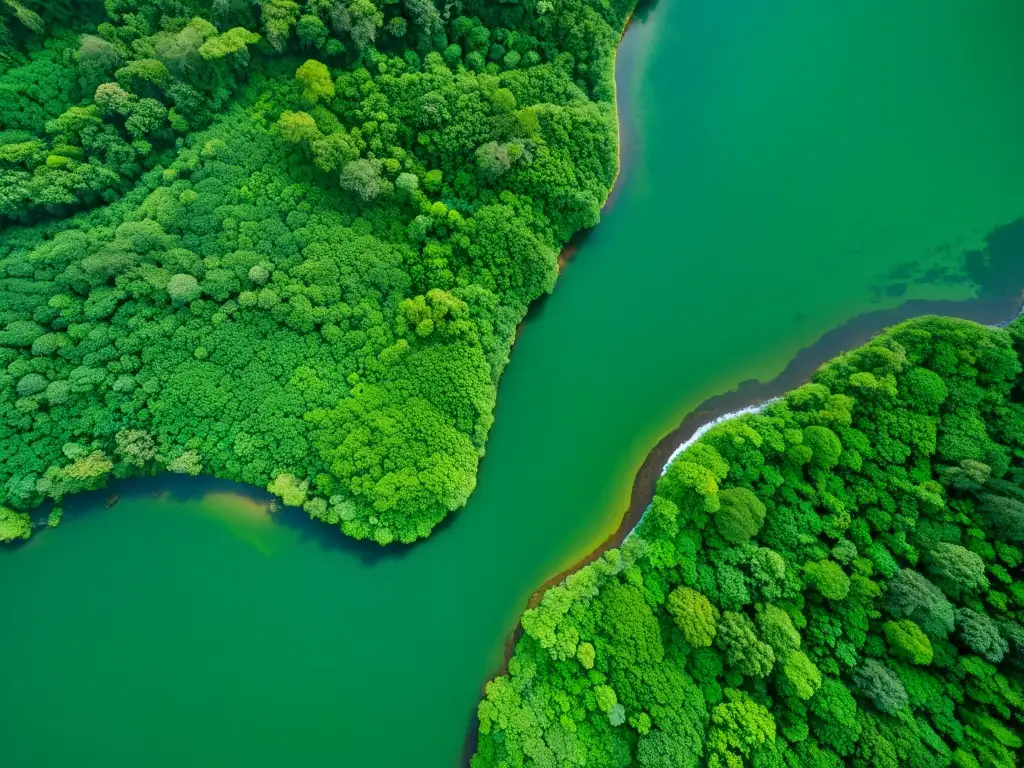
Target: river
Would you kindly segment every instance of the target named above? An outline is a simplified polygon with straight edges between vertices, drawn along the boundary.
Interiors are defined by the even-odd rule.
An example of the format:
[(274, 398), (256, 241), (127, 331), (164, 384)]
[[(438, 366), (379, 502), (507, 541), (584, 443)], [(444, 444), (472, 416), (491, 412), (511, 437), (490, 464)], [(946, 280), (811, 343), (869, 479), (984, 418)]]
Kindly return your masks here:
[[(243, 487), (208, 480), (123, 483), (120, 504), (105, 510), (101, 495), (73, 499), (60, 528), (0, 554), (0, 611), (5, 662), (0, 710), (4, 764), (18, 768), (213, 765), (454, 768), (459, 762), (482, 685), (502, 664), (504, 642), (533, 589), (603, 540), (621, 520), (634, 476), (651, 447), (704, 399), (751, 379), (770, 380), (801, 351), (838, 325), (912, 301), (967, 300), (1007, 314), (1022, 285), (1024, 189), (1024, 9), (1017, 0), (744, 0), (659, 0), (625, 35), (618, 66), (625, 166), (613, 204), (524, 327), (501, 385), (495, 424), (471, 503), (421, 545), (383, 549), (351, 542), (287, 509), (271, 516)], [(992, 232), (989, 251), (965, 260)]]

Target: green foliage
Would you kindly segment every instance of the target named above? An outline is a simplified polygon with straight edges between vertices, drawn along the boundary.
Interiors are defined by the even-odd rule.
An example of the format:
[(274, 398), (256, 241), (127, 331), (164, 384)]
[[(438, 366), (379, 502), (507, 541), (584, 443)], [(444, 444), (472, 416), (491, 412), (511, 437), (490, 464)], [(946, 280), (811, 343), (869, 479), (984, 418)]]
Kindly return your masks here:
[(954, 620), (954, 608), (940, 590), (917, 571), (905, 567), (889, 583), (887, 607), (891, 614), (898, 618), (910, 618), (917, 622), (925, 631), (932, 635), (943, 636), (952, 631)]
[(957, 624), (960, 636), (967, 648), (981, 656), (991, 663), (998, 664), (1005, 656), (1009, 648), (1007, 640), (1003, 638), (999, 628), (993, 620), (985, 614), (967, 608), (957, 609)]
[(709, 647), (715, 637), (718, 612), (705, 596), (688, 587), (680, 586), (671, 592), (668, 597), (667, 608), (686, 641), (696, 648)]
[(844, 600), (850, 592), (850, 579), (836, 562), (829, 560), (816, 561), (805, 565), (804, 570), (807, 579), (822, 596), (831, 600)]
[(261, 36), (242, 27), (234, 27), (221, 34), (216, 34), (206, 39), (198, 48), (198, 54), (204, 59), (208, 61), (223, 59), (232, 55), (247, 54), (247, 46), (257, 44)]
[(775, 652), (779, 657), (783, 657), (800, 647), (801, 637), (794, 625), (790, 616), (782, 608), (770, 603), (758, 605), (756, 613), (756, 621), (760, 636)]
[[(473, 768), (538, 765), (615, 766), (653, 765), (762, 766), (1012, 766), (1020, 749), (1024, 691), (1020, 653), (1024, 646), (1024, 594), (1020, 582), (1024, 471), (1024, 377), (1013, 339), (1024, 353), (1024, 319), (1009, 331), (931, 317), (899, 326), (821, 368), (810, 383), (760, 411), (716, 426), (674, 460), (658, 483), (651, 505), (621, 551), (613, 550), (545, 594), (539, 607), (523, 616), (524, 635), (509, 664), (509, 674), (489, 684), (480, 708), (481, 728)], [(541, 747), (564, 739), (567, 731), (579, 749), (562, 760)]]
[(724, 702), (711, 709), (709, 733), (705, 747), (707, 751), (707, 765), (711, 768), (730, 768), (744, 764), (744, 760), (752, 758), (767, 745), (773, 744), (776, 737), (776, 723), (768, 710), (740, 690), (726, 689)]
[(144, 430), (130, 429), (120, 430), (115, 435), (116, 452), (125, 464), (137, 468), (145, 468), (148, 462), (155, 460), (157, 456), (156, 442), (152, 436)]
[(745, 614), (729, 611), (725, 611), (719, 621), (716, 637), (716, 644), (723, 652), (726, 664), (742, 674), (764, 678), (771, 670), (775, 662), (775, 655), (771, 647), (759, 639), (752, 622)]
[(838, 464), (842, 451), (842, 445), (838, 436), (830, 428), (823, 426), (810, 426), (803, 429), (803, 445), (811, 450), (811, 463), (818, 468), (825, 470), (830, 470)]
[(866, 659), (856, 670), (853, 676), (854, 688), (865, 703), (876, 708), (882, 713), (893, 714), (905, 708), (909, 701), (906, 689), (898, 676), (876, 659)]
[(28, 513), (20, 513), (0, 505), (0, 542), (6, 543), (20, 539), (27, 539), (31, 536), (32, 523)]
[(167, 285), (167, 292), (173, 302), (177, 304), (188, 303), (196, 299), (201, 295), (201, 291), (198, 282), (194, 276), (187, 274), (176, 274), (169, 279)]
[[(593, 225), (616, 172), (616, 129), (611, 77), (614, 48), (633, 0), (594, 5), (573, 0), (545, 19), (519, 5), (470, 3), (443, 9), (430, 0), (309, 2), (240, 0), (207, 4), (124, 0), (73, 10), (62, 1), (38, 6), (45, 39), (29, 25), (11, 40), (0, 74), (0, 300), (0, 503), (18, 511), (121, 477), (165, 471), (215, 475), (266, 487), (349, 535), (385, 544), (424, 537), (471, 493), (492, 420), (496, 390), (516, 330), (531, 303), (554, 286), (558, 252), (579, 229)], [(571, 659), (578, 643), (565, 636), (557, 647)], [(72, 458), (61, 449), (72, 443), (89, 449)]]
[(988, 588), (988, 580), (985, 574), (985, 563), (979, 555), (959, 545), (941, 541), (925, 557), (925, 568), (942, 588), (945, 593), (954, 597), (963, 591), (974, 592)]
[(299, 507), (306, 503), (308, 486), (307, 481), (301, 481), (287, 473), (281, 473), (267, 487), (268, 491), (280, 497), (285, 505)]
[(577, 658), (584, 669), (593, 669), (596, 656), (594, 646), (588, 642), (579, 643), (577, 650)]
[(888, 622), (883, 625), (884, 634), (893, 655), (916, 664), (925, 665), (930, 664), (933, 658), (933, 648), (928, 638), (914, 622), (908, 619)]
[(328, 100), (334, 97), (335, 89), (328, 68), (321, 62), (314, 60), (308, 60), (297, 69), (295, 75), (296, 79), (302, 87), (301, 96), (304, 101), (311, 105), (315, 105), (319, 100)]
[(794, 650), (786, 653), (782, 661), (782, 672), (789, 685), (800, 699), (811, 699), (822, 685), (822, 677), (818, 668), (802, 651)]
[(741, 544), (756, 536), (764, 521), (766, 508), (753, 492), (746, 488), (738, 487), (724, 489), (718, 494), (719, 508), (715, 515), (715, 523), (719, 533), (728, 543)]

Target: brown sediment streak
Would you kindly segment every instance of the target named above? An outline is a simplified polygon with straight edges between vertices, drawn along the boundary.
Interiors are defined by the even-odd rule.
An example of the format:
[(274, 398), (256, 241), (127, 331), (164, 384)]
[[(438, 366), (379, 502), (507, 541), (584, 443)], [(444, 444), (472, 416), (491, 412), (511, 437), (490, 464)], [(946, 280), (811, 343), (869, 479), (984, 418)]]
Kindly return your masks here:
[[(617, 57), (612, 59), (612, 80), (615, 85), (616, 155), (615, 172), (601, 209), (602, 214), (606, 214), (616, 199), (622, 172), (623, 148), (622, 131), (623, 122), (618, 78)], [(620, 527), (604, 542), (592, 552), (569, 568), (548, 580), (531, 595), (526, 608), (535, 606), (548, 588), (558, 583), (571, 573), (594, 560), (621, 541), (619, 533), (631, 513), (627, 513)], [(586, 237), (593, 229), (578, 232), (562, 249), (557, 257), (556, 265), (559, 276), (577, 252)], [(475, 712), (472, 716), (459, 765), (468, 765), (477, 745), (478, 719)], [(521, 625), (517, 622), (516, 628), (506, 640), (501, 667), (489, 679), (506, 673), (516, 643), (521, 635)], [(620, 46), (633, 20), (634, 11), (629, 12), (618, 40)], [(529, 319), (528, 315), (517, 327), (513, 341), (513, 348), (525, 323)], [(547, 297), (542, 297), (531, 305), (532, 310)]]
[[(998, 300), (939, 301), (913, 300), (892, 309), (873, 311), (858, 316), (828, 331), (813, 344), (799, 351), (779, 375), (768, 381), (746, 380), (731, 391), (711, 397), (689, 412), (676, 427), (658, 441), (646, 457), (634, 478), (629, 503), (617, 528), (596, 548), (546, 581), (530, 597), (524, 609), (537, 607), (546, 590), (563, 582), (566, 577), (598, 559), (606, 552), (621, 545), (638, 524), (653, 498), (657, 481), (674, 451), (705, 425), (718, 418), (766, 402), (810, 381), (819, 367), (840, 354), (863, 345), (889, 327), (904, 321), (929, 315), (951, 316), (991, 325), (1003, 323), (1020, 311), (1023, 294), (1009, 301), (1004, 297)], [(520, 622), (506, 640), (501, 666), (489, 679), (508, 673), (508, 665), (523, 630)], [(467, 738), (463, 765), (467, 764), (477, 745), (477, 720), (475, 714)]]
[(579, 243), (571, 241), (559, 252), (557, 259), (557, 270), (559, 275), (561, 274), (564, 268), (572, 259), (579, 248)]

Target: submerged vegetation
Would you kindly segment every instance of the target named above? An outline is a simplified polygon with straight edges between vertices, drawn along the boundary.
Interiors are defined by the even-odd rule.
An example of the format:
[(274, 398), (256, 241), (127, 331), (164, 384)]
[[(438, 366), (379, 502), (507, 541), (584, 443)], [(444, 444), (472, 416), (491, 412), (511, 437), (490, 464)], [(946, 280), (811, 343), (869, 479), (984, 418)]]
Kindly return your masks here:
[(631, 0), (524, 0), (517, 2), (399, 0), (108, 0), (104, 4), (5, 0), (0, 12), (0, 537), (21, 538), (31, 529), (24, 511), (120, 477), (164, 471), (210, 474), (263, 486), (351, 536), (387, 543), (421, 538), (470, 495), (492, 419), (496, 388), (517, 327), (531, 302), (554, 286), (557, 252), (575, 232), (595, 224), (617, 168), (612, 61)]
[(674, 459), (639, 526), (624, 544), (551, 589), (522, 618), (523, 633), (505, 674), (490, 683), (479, 709), (479, 737), (473, 768), (563, 767), (807, 766), (1012, 768), (1024, 733), (1024, 583), (1018, 578), (1024, 557), (1024, 320), (998, 330), (963, 321), (929, 318), (899, 325), (863, 347), (823, 366), (809, 383), (761, 410), (718, 425)]

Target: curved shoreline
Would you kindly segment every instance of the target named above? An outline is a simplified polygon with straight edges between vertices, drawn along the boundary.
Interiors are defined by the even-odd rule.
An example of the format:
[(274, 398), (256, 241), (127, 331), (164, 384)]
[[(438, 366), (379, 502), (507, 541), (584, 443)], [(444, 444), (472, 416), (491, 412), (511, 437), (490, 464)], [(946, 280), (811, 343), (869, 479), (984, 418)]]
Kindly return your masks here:
[[(619, 87), (618, 78), (618, 48), (622, 43), (635, 17), (636, 7), (627, 17), (619, 37), (616, 56), (612, 61), (611, 78), (615, 86), (614, 105), (614, 112), (616, 128), (616, 154), (615, 171), (606, 195), (601, 205), (602, 218), (611, 209), (617, 196), (624, 167), (629, 165), (623, 161), (624, 149), (628, 156), (633, 145), (623, 141), (624, 126), (629, 124), (623, 116), (625, 112), (619, 102), (620, 94), (625, 90)], [(600, 222), (593, 227), (577, 232), (561, 250), (557, 257), (557, 272), (560, 277), (565, 267), (572, 259), (589, 233), (593, 232)]]
[(653, 497), (656, 484), (666, 465), (681, 446), (702, 428), (725, 416), (762, 405), (810, 381), (817, 369), (836, 356), (865, 344), (891, 326), (904, 321), (928, 315), (956, 317), (988, 325), (1004, 324), (1019, 311), (1020, 302), (1016, 299), (1012, 306), (977, 299), (965, 301), (938, 301), (914, 300), (895, 308), (864, 313), (826, 332), (815, 342), (797, 353), (779, 375), (765, 382), (754, 379), (743, 381), (732, 390), (708, 398), (688, 413), (677, 426), (661, 438), (648, 453), (634, 478), (628, 507), (618, 527), (599, 546), (572, 565), (549, 579), (531, 595), (528, 608), (536, 605), (545, 590), (562, 582), (567, 576), (600, 557), (606, 550), (619, 546), (636, 526)]
[[(616, 125), (616, 166), (612, 181), (601, 207), (602, 216), (608, 211), (615, 200), (623, 173), (623, 125), (627, 123), (619, 100), (623, 91), (617, 79), (622, 70), (618, 67), (619, 50), (643, 0), (638, 0), (625, 19), (611, 64), (611, 77), (614, 88), (614, 113)], [(595, 559), (617, 544), (610, 543), (619, 532), (618, 528), (611, 536), (589, 555), (566, 570), (549, 579), (530, 595), (526, 608), (533, 607), (546, 590), (563, 580), (571, 573)], [(595, 230), (596, 226), (576, 233), (556, 256), (557, 277), (561, 278), (563, 271), (573, 258), (588, 235)], [(460, 766), (468, 766), (477, 746), (478, 736), (478, 716), (474, 707), (459, 763)], [(501, 674), (505, 674), (515, 646), (523, 630), (518, 619), (515, 628), (504, 643), (503, 658), (500, 669), (485, 680), (481, 686), (481, 694), (488, 682)], [(549, 293), (532, 302), (526, 315), (517, 327), (510, 350), (514, 348), (523, 327), (542, 307)], [(445, 520), (453, 518), (451, 513)]]
[[(686, 414), (677, 426), (662, 437), (647, 454), (633, 480), (629, 504), (615, 530), (600, 544), (571, 565), (549, 578), (530, 595), (522, 611), (536, 607), (547, 590), (563, 582), (568, 576), (601, 557), (606, 551), (620, 546), (635, 529), (653, 498), (656, 485), (666, 466), (685, 444), (719, 419), (757, 408), (810, 381), (817, 369), (836, 356), (865, 344), (891, 326), (911, 319), (929, 315), (956, 317), (988, 325), (1004, 325), (1020, 312), (1024, 295), (1023, 291), (1008, 302), (1005, 296), (995, 299), (978, 298), (964, 301), (940, 300), (912, 300), (894, 308), (864, 313), (827, 331), (815, 342), (797, 352), (780, 374), (767, 381), (745, 380), (729, 391), (708, 398)], [(523, 631), (520, 620), (506, 639), (501, 665), (481, 686), (482, 696), (489, 681), (508, 672), (508, 665)], [(478, 719), (474, 711), (461, 765), (468, 765), (477, 743)]]

